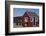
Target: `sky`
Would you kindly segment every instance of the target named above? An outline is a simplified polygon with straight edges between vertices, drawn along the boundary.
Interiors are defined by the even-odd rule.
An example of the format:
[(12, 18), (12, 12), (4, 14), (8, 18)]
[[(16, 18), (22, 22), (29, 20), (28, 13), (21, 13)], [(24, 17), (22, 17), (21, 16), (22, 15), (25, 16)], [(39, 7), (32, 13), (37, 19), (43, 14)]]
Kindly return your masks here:
[(39, 14), (39, 9), (35, 9), (27, 8), (14, 8), (13, 11), (13, 17), (22, 16), (26, 11), (33, 12), (35, 12), (38, 16)]

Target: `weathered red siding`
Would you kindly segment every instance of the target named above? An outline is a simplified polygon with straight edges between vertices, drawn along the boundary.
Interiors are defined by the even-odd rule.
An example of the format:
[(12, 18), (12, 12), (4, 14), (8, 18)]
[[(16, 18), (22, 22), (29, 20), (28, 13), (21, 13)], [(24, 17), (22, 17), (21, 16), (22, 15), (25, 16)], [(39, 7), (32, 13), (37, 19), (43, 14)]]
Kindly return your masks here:
[[(31, 27), (32, 26), (32, 22), (30, 20), (31, 16), (30, 18), (29, 15), (26, 13), (25, 13), (22, 18), (23, 23), (22, 21), (23, 24), (21, 24), (25, 27), (26, 27), (25, 24), (27, 24), (27, 27)], [(28, 17), (28, 22), (26, 22), (24, 21), (25, 17)]]

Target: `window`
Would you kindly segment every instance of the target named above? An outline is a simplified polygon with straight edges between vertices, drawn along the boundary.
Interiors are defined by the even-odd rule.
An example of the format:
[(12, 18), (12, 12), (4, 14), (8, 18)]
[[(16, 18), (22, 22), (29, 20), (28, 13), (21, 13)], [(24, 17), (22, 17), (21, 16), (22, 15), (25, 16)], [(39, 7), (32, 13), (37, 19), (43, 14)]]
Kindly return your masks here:
[(19, 21), (22, 22), (22, 20)]
[(21, 23), (18, 24), (21, 25)]
[(18, 23), (15, 24), (18, 25)]
[(25, 17), (24, 21), (27, 22), (28, 22), (28, 17)]
[(33, 18), (32, 16), (30, 19), (30, 20), (32, 23), (34, 19)]
[(39, 21), (38, 20), (38, 18), (35, 18), (35, 22)]
[(22, 25), (22, 23), (18, 23), (18, 25)]

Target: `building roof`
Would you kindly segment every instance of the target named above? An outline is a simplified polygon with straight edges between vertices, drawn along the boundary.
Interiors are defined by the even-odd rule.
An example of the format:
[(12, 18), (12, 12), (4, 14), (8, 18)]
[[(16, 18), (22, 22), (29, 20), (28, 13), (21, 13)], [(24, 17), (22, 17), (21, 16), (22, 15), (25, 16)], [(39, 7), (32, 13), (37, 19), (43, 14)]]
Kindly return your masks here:
[(40, 17), (34, 12), (31, 12), (27, 11), (24, 13), (26, 13), (30, 16), (36, 17)]

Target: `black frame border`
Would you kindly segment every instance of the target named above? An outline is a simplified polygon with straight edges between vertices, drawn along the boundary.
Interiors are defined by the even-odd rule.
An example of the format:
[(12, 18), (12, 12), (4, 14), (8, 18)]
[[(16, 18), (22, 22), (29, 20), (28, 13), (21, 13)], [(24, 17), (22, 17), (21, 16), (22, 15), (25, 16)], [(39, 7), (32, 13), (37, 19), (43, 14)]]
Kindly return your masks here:
[[(27, 32), (21, 32), (15, 33), (17, 32), (13, 33), (9, 33), (9, 26), (8, 28), (9, 24), (8, 26), (9, 22), (8, 19), (9, 21), (8, 17), (9, 17), (8, 13), (8, 9), (6, 5), (9, 5), (7, 4), (6, 3), (8, 2), (6, 1), (5, 0), (5, 35), (17, 35), (28, 34), (34, 34), (45, 33), (45, 3), (37, 2), (21, 2), (22, 3), (26, 3), (30, 4), (30, 3), (38, 5), (43, 5), (42, 12), (43, 10), (43, 30), (42, 31), (38, 31), (30, 32), (31, 31)], [(19, 2), (21, 1), (9, 1), (12, 2)]]

